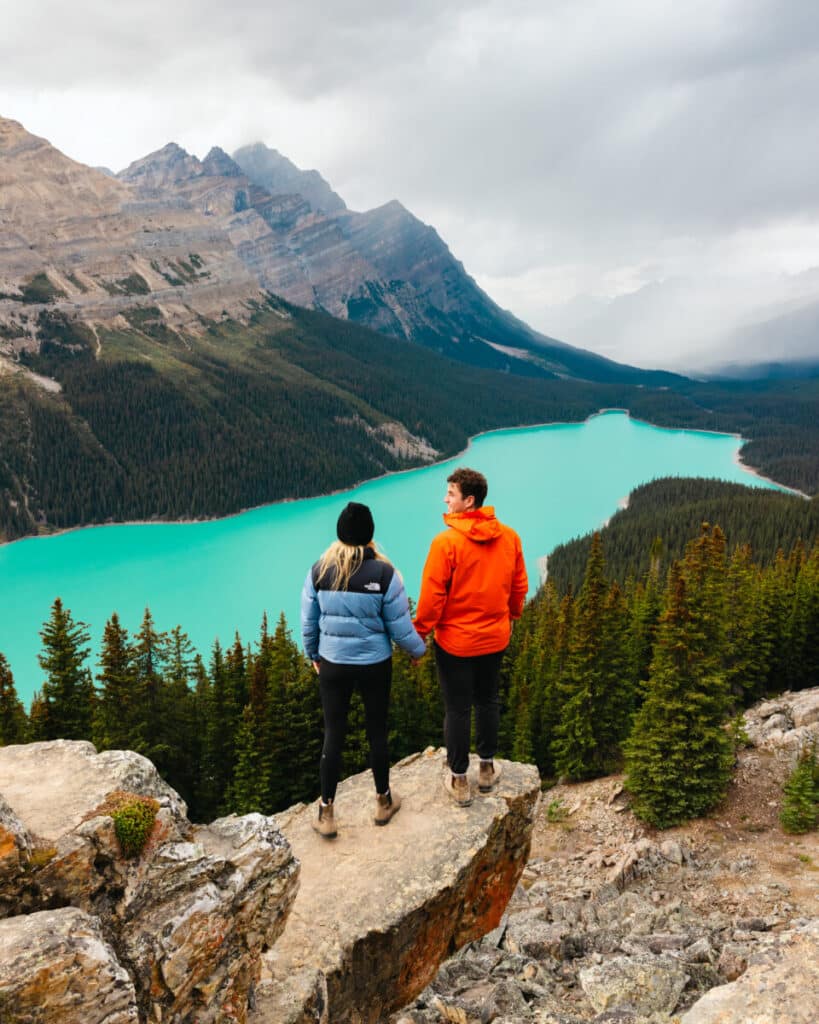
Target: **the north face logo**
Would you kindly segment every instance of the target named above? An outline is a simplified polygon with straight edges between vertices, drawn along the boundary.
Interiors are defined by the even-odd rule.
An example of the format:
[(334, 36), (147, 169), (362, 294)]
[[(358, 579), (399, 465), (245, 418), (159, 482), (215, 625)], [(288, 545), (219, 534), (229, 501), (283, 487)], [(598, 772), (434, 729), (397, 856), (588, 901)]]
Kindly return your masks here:
[(376, 591), (380, 592), (381, 586), (379, 582), (370, 582), (364, 585), (364, 589), (371, 591)]

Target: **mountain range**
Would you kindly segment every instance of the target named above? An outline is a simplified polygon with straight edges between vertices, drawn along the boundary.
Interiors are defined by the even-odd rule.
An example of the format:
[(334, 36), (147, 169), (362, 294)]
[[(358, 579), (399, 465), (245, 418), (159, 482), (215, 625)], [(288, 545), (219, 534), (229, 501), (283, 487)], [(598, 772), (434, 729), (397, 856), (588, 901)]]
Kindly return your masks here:
[(214, 147), (202, 161), (172, 143), (115, 174), (74, 162), (12, 120), (0, 120), (0, 541), (79, 524), (135, 519), (210, 517), (281, 499), (326, 493), (374, 476), (455, 454), (480, 430), (545, 422), (578, 422), (602, 407), (620, 407), (656, 424), (736, 431), (751, 439), (752, 463), (776, 478), (811, 492), (817, 488), (815, 382), (766, 390), (729, 384), (706, 387), (672, 374), (624, 366), (542, 336), (500, 308), (476, 285), (437, 234), (396, 202), (365, 213), (351, 212), (318, 173), (301, 171), (276, 151), (253, 145), (230, 156)]
[(5, 238), (0, 245), (0, 331), (18, 338), (15, 350), (39, 340), (35, 317), (23, 315), (20, 306), (46, 299), (52, 312), (93, 325), (128, 320), (128, 310), (150, 307), (172, 328), (198, 333), (204, 320), (242, 319), (263, 294), (272, 293), (291, 303), (422, 344), (460, 362), (532, 376), (554, 376), (606, 381), (661, 383), (667, 375), (624, 366), (542, 335), (497, 305), (475, 283), (436, 232), (395, 201), (363, 213), (352, 212), (316, 171), (301, 171), (279, 153), (261, 144), (241, 148), (232, 157), (215, 146), (202, 161), (173, 143), (133, 163), (115, 176), (74, 162), (12, 120), (0, 119), (0, 220)]

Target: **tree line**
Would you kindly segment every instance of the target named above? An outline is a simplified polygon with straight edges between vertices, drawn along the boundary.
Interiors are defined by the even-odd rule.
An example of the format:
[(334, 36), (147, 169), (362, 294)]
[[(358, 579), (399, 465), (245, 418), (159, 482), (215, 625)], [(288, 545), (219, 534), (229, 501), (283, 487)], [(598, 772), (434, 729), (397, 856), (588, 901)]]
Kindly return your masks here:
[[(619, 582), (608, 575), (601, 534), (593, 536), (581, 587), (560, 592), (551, 578), (524, 610), (503, 664), (500, 755), (536, 763), (545, 778), (587, 779), (625, 768), (636, 812), (661, 828), (705, 812), (716, 804), (726, 788), (735, 755), (730, 717), (765, 695), (816, 685), (819, 678), (819, 543), (807, 551), (800, 540), (763, 566), (746, 543), (729, 551), (721, 527), (705, 524), (663, 575), (656, 556), (642, 577)], [(282, 615), (271, 632), (265, 617), (255, 644), (244, 644), (238, 635), (228, 649), (215, 642), (206, 664), (180, 628), (159, 632), (149, 610), (132, 636), (114, 613), (105, 627), (95, 676), (88, 665), (90, 634), (57, 599), (41, 632), (44, 682), (27, 715), (16, 694), (9, 665), (0, 654), (0, 743), (67, 738), (92, 740), (98, 749), (125, 748), (145, 754), (187, 801), (194, 821), (230, 812), (274, 812), (317, 794), (322, 720), (316, 675), (292, 638)], [(390, 741), (393, 761), (441, 740), (442, 708), (431, 656), (417, 664), (395, 652)], [(344, 774), (362, 770), (367, 765), (363, 709), (356, 699), (351, 714)]]
[[(665, 478), (639, 486), (630, 494), (627, 508), (618, 511), (609, 521), (605, 529), (606, 560), (609, 574), (620, 581), (642, 578), (656, 558), (663, 577), (672, 561), (681, 559), (688, 542), (703, 521), (718, 522), (725, 534), (728, 547), (744, 542), (751, 546), (756, 561), (765, 566), (774, 560), (779, 549), (790, 550), (799, 538), (809, 548), (819, 536), (819, 498), (807, 501), (800, 496), (770, 489), (747, 487), (741, 484), (701, 478)], [(592, 534), (558, 545), (548, 556), (548, 575), (562, 593), (570, 586), (577, 592), (582, 582), (591, 544)]]
[[(293, 640), (282, 615), (271, 632), (264, 616), (256, 643), (245, 645), (238, 635), (227, 649), (215, 641), (206, 664), (180, 627), (160, 632), (147, 608), (139, 629), (131, 636), (115, 612), (105, 626), (95, 675), (88, 664), (90, 633), (57, 598), (41, 631), (43, 687), (34, 697), (28, 716), (17, 696), (11, 669), (0, 653), (0, 745), (62, 738), (91, 740), (99, 750), (128, 748), (146, 756), (187, 802), (192, 820), (207, 821), (225, 813), (275, 812), (316, 796), (323, 726), (317, 676)], [(439, 741), (442, 708), (431, 658), (416, 667), (402, 651), (394, 657), (391, 740), (393, 760)], [(347, 776), (368, 766), (363, 704), (354, 697), (344, 769)]]
[(600, 533), (592, 537), (581, 590), (560, 592), (551, 578), (527, 607), (508, 654), (508, 685), (503, 720), (505, 743), (514, 758), (535, 761), (544, 775), (583, 780), (624, 768), (636, 812), (651, 823), (664, 827), (700, 814), (717, 803), (727, 784), (734, 756), (729, 718), (765, 695), (817, 685), (819, 681), (819, 543), (808, 552), (798, 540), (787, 555), (780, 548), (770, 565), (758, 565), (748, 544), (738, 545), (729, 554), (723, 530), (706, 523), (663, 577), (656, 550), (644, 577), (621, 582), (608, 578)]

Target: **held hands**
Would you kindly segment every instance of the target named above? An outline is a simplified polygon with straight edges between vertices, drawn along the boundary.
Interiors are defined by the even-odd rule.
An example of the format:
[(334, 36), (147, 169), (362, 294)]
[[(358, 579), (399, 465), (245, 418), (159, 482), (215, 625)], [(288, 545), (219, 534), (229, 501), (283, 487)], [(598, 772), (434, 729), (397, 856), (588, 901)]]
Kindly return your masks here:
[(313, 668), (317, 675), (319, 672), (319, 662), (315, 659), (312, 663)]

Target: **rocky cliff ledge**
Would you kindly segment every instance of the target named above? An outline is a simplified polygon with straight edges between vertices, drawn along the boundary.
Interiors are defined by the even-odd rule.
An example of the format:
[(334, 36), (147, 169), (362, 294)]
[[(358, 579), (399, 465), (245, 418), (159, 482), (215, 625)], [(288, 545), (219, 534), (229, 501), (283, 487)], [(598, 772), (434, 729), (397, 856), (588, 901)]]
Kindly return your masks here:
[[(202, 827), (187, 821), (185, 805), (142, 756), (127, 752), (97, 753), (89, 742), (58, 741), (0, 748), (0, 1020), (5, 1024), (43, 1020), (53, 1024), (212, 1024), (233, 1021), (263, 1024), (378, 1022), (416, 996), (432, 980), (444, 958), (496, 927), (526, 865), (540, 786), (537, 770), (508, 763), (498, 791), (464, 808), (455, 808), (441, 788), (442, 755), (434, 750), (407, 759), (393, 769), (392, 783), (405, 805), (386, 829), (372, 825), (373, 795), (370, 772), (345, 780), (338, 793), (339, 838), (323, 841), (309, 826), (314, 809), (301, 804), (278, 816), (229, 817)], [(124, 858), (111, 816), (126, 794), (150, 798), (158, 810), (147, 846), (139, 857)]]
[(311, 830), (312, 807), (300, 806), (276, 818), (302, 865), (302, 883), (283, 935), (264, 959), (263, 979), (256, 994), (257, 1011), (248, 1018), (252, 1024), (306, 1024), (313, 1021), (331, 1024), (374, 1024), (418, 994), (433, 978), (441, 962), (459, 948), (496, 927), (524, 869), (529, 852), (534, 815), (540, 792), (540, 779), (535, 767), (506, 762), (499, 788), (490, 796), (477, 796), (469, 808), (456, 808), (441, 787), (443, 752), (430, 750), (401, 761), (392, 771), (391, 784), (405, 803), (387, 828), (375, 828), (372, 823), (374, 796), (369, 772), (342, 782), (336, 800), (339, 833), (336, 841), (323, 840)]
[[(58, 741), (0, 748), (0, 883), (0, 937), (0, 1021), (47, 1021), (56, 1024), (119, 1024), (126, 1021), (182, 1022), (242, 1021), (259, 972), (261, 952), (279, 936), (297, 890), (298, 862), (273, 820), (259, 815), (223, 818), (201, 828), (188, 822), (184, 802), (165, 784), (149, 761), (133, 752), (114, 751), (98, 754), (89, 742)], [(111, 816), (135, 797), (150, 797), (157, 812), (147, 845), (139, 857), (124, 858)]]
[(816, 1024), (819, 1019), (819, 832), (788, 836), (779, 825), (782, 785), (799, 751), (819, 739), (819, 687), (760, 703), (744, 715), (749, 745), (740, 751), (733, 780), (725, 799), (709, 816), (660, 833), (633, 817), (620, 776), (557, 786), (545, 793), (535, 822), (530, 860), (498, 928), (450, 958), (418, 998), (390, 1018), (392, 1024)]

